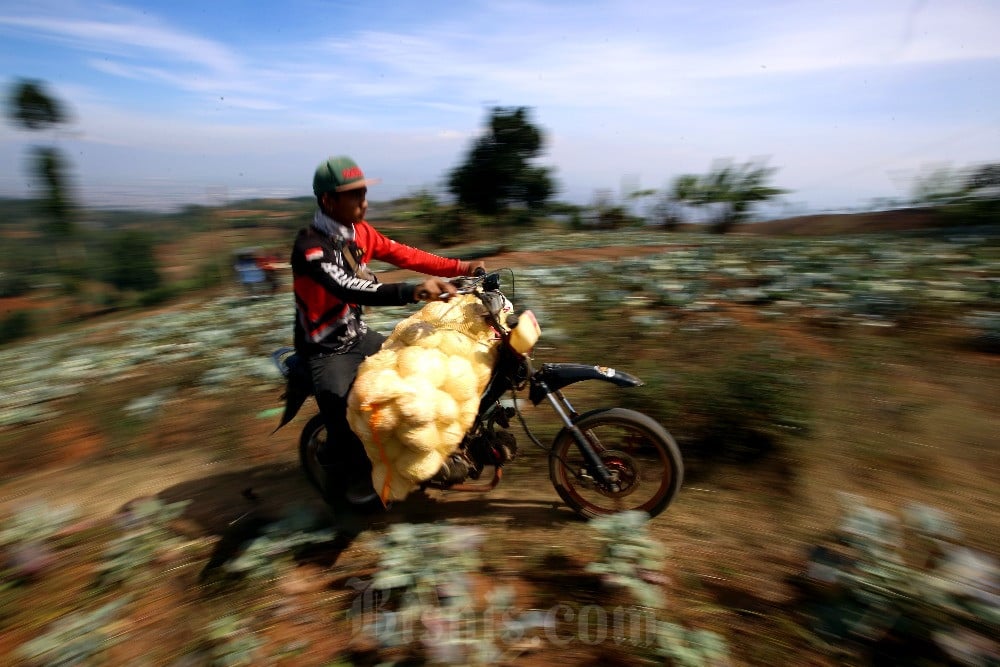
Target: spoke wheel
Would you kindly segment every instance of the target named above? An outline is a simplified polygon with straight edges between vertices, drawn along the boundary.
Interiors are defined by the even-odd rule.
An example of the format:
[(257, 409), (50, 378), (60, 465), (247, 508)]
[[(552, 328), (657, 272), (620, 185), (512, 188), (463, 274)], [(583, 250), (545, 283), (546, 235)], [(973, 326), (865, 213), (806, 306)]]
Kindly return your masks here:
[(612, 484), (603, 486), (588, 473), (584, 458), (571, 434), (565, 430), (557, 434), (549, 460), (550, 479), (559, 495), (574, 511), (587, 518), (633, 510), (643, 511), (652, 516), (658, 515), (670, 504), (680, 489), (683, 476), (683, 465), (680, 453), (671, 435), (649, 416), (619, 407), (589, 413), (579, 418), (576, 424), (585, 435), (612, 476)]

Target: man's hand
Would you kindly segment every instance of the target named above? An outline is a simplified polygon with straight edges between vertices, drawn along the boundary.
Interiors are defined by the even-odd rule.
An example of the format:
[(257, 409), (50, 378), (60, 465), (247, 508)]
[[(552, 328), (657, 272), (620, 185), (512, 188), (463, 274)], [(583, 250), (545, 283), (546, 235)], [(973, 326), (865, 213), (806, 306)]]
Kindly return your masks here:
[(443, 298), (449, 298), (457, 293), (456, 287), (449, 282), (432, 276), (416, 287), (414, 296), (419, 301), (434, 301)]
[(462, 275), (469, 276), (476, 275), (476, 269), (482, 269), (484, 273), (486, 270), (485, 263), (481, 260), (477, 261), (462, 261), (460, 267)]

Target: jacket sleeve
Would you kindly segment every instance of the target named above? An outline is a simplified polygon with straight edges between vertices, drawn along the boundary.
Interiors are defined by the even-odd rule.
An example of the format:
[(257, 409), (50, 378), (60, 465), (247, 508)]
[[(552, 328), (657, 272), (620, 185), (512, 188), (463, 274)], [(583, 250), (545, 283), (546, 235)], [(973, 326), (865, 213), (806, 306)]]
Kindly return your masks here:
[(413, 297), (417, 286), (405, 283), (378, 283), (359, 278), (344, 270), (332, 255), (336, 251), (328, 245), (309, 235), (301, 235), (297, 238), (292, 254), (291, 261), (297, 295), (320, 289), (344, 303), (372, 306), (406, 305), (417, 300)]
[(463, 275), (461, 260), (442, 257), (395, 241), (382, 234), (368, 223), (362, 223), (365, 227), (364, 231), (368, 237), (367, 242), (371, 248), (371, 256), (375, 259), (389, 263), (399, 268), (406, 269), (432, 276), (445, 277), (455, 277)]

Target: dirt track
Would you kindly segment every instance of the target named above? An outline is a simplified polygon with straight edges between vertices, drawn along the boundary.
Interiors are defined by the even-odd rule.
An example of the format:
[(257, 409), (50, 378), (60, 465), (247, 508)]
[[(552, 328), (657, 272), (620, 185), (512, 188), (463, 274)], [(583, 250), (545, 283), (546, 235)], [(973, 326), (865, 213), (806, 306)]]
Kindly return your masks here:
[[(231, 474), (249, 468), (246, 461), (216, 460), (192, 442), (191, 449), (124, 460), (86, 462), (81, 459), (79, 428), (66, 424), (66, 438), (53, 438), (53, 442), (68, 449), (61, 465), (20, 476), (0, 487), (0, 504), (15, 503), (33, 497), (44, 498), (51, 504), (74, 502), (90, 516), (107, 516), (130, 500), (146, 495), (153, 495), (172, 487), (196, 488), (198, 480), (206, 480), (205, 488), (197, 491), (199, 495), (207, 493), (218, 496), (219, 503), (212, 502), (213, 512), (228, 515), (225, 506), (234, 507), (230, 493), (216, 488), (212, 480), (221, 475), (232, 480)], [(488, 268), (520, 268), (613, 260), (659, 253), (680, 246), (665, 244), (642, 246), (614, 246), (558, 252), (516, 251), (484, 258)], [(255, 471), (275, 493), (279, 505), (304, 497), (291, 446), (296, 436), (296, 422), (285, 428), (280, 435), (270, 436), (268, 424), (255, 425), (259, 438), (270, 446), (288, 447), (288, 465), (275, 467), (272, 474), (263, 469)], [(530, 483), (515, 472), (488, 496), (494, 506), (502, 497), (538, 505), (557, 504), (559, 500), (544, 476)], [(478, 506), (475, 495), (438, 494), (440, 502), (463, 502)], [(410, 279), (417, 274), (398, 270), (380, 273), (380, 280), (387, 281)]]

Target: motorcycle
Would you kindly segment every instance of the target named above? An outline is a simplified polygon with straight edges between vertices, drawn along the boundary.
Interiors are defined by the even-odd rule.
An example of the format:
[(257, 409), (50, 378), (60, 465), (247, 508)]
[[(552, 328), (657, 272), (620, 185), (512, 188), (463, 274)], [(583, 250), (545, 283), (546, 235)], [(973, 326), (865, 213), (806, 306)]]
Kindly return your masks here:
[[(657, 516), (675, 499), (683, 480), (683, 461), (673, 437), (653, 418), (633, 410), (616, 407), (595, 409), (580, 414), (562, 392), (567, 386), (592, 379), (623, 387), (639, 387), (643, 381), (629, 373), (601, 366), (570, 363), (543, 363), (536, 369), (532, 355), (540, 329), (530, 311), (506, 316), (503, 327), (498, 317), (510, 303), (501, 290), (500, 272), (451, 279), (459, 294), (474, 294), (485, 307), (492, 327), (499, 338), (499, 351), (489, 380), (480, 398), (477, 416), (458, 447), (435, 476), (421, 484), (421, 488), (478, 493), (492, 491), (501, 481), (504, 467), (516, 458), (519, 449), (511, 427), (515, 416), (531, 442), (547, 452), (549, 478), (561, 500), (584, 519), (636, 509)], [(285, 409), (279, 429), (294, 417), (313, 390), (308, 367), (291, 348), (283, 347), (273, 353), (271, 357), (286, 380)], [(308, 419), (299, 436), (299, 462), (309, 482), (322, 493), (325, 474), (315, 455), (327, 436), (322, 414)], [(518, 392), (526, 391), (528, 400), (535, 406), (547, 401), (563, 424), (550, 446), (546, 446), (533, 435), (519, 407)], [(492, 474), (484, 482), (483, 474), (492, 468)]]

